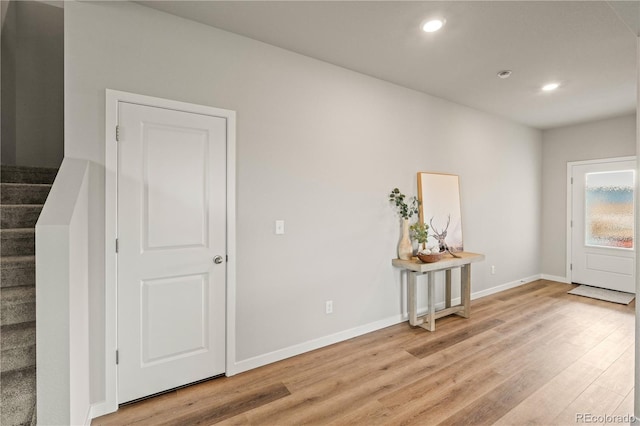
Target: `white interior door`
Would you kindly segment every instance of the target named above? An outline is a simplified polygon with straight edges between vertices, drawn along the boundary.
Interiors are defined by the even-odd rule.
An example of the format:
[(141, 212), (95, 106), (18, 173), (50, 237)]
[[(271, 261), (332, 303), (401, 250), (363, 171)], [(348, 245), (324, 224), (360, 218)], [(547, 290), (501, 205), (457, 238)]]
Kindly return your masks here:
[(635, 160), (622, 159), (571, 165), (572, 189), (572, 198), (571, 278), (572, 282), (626, 292), (635, 293), (634, 189), (635, 185)]
[(118, 402), (122, 403), (223, 373), (225, 369), (225, 306), (226, 275), (224, 262), (226, 250), (226, 118), (217, 117), (135, 104), (120, 102), (118, 112), (119, 139), (118, 146), (118, 255), (117, 311), (118, 315)]

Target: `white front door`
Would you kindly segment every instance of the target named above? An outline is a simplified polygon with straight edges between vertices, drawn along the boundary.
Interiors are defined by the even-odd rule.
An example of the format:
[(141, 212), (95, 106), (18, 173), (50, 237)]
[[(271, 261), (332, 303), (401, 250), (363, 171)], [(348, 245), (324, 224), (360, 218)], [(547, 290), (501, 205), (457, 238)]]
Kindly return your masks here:
[(628, 159), (606, 160), (570, 164), (571, 182), (572, 229), (571, 246), (571, 282), (583, 284), (631, 293), (635, 293), (634, 193), (636, 161)]
[(117, 283), (118, 352), (118, 402), (122, 403), (223, 373), (225, 369), (226, 213), (226, 118), (129, 103), (120, 102), (118, 109), (119, 140), (118, 144), (117, 203), (118, 264)]

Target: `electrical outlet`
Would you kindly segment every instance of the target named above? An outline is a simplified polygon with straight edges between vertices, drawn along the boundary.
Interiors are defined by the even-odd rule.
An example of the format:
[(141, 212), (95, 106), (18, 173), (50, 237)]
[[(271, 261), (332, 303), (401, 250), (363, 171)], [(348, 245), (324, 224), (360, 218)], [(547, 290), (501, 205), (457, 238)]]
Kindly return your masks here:
[(283, 235), (285, 232), (284, 224), (284, 220), (276, 220), (275, 223), (275, 234), (278, 235)]
[(491, 265), (491, 274), (494, 275), (495, 275), (496, 271), (495, 265)]
[(325, 313), (328, 314), (332, 314), (333, 312), (333, 301), (329, 300), (330, 301), (326, 301), (325, 308)]

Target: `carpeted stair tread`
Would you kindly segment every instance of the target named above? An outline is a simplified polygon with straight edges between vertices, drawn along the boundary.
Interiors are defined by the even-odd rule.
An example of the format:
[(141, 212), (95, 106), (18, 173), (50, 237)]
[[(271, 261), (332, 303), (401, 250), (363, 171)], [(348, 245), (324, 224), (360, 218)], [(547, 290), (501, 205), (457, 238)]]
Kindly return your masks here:
[(16, 228), (14, 229), (0, 229), (0, 256), (27, 256), (35, 254), (35, 228)]
[(20, 264), (28, 262), (35, 262), (35, 256), (5, 256), (0, 258), (0, 266), (10, 265), (15, 264)]
[(0, 378), (0, 395), (2, 402), (2, 408), (0, 416), (0, 425), (30, 425), (36, 400), (36, 367), (33, 366), (22, 369), (2, 372)]
[(27, 346), (5, 349), (3, 348), (0, 354), (0, 362), (1, 372), (6, 372), (36, 365), (36, 345), (31, 345)]
[(35, 298), (36, 294), (35, 281), (35, 226), (58, 170), (52, 168), (2, 165), (0, 169), (0, 373), (0, 425), (33, 425), (35, 418), (36, 388), (36, 321)]
[(0, 183), (0, 204), (44, 204), (45, 201), (51, 188), (51, 184), (37, 184), (15, 183)]
[(35, 321), (36, 317), (35, 312), (35, 286), (20, 286), (18, 287), (10, 287), (0, 289), (0, 325), (4, 326), (7, 325)]
[(0, 288), (9, 287), (35, 285), (35, 256), (5, 256), (0, 258)]
[(2, 165), (0, 168), (0, 182), (7, 183), (26, 183), (49, 184), (53, 183), (58, 170), (58, 169), (53, 168), (22, 166), (16, 166)]
[(6, 349), (11, 349), (32, 346), (36, 344), (36, 333), (35, 329), (36, 323), (35, 321), (31, 321), (14, 324), (0, 326), (0, 347), (3, 351)]
[(0, 206), (0, 228), (5, 229), (26, 228), (35, 227), (37, 221), (41, 211), (42, 211), (43, 205), (39, 204), (11, 204), (13, 205), (4, 204)]
[(13, 229), (0, 229), (0, 231), (2, 231), (7, 234), (12, 234), (27, 233), (32, 232), (30, 233), (35, 233), (35, 228), (15, 228)]
[(7, 288), (0, 290), (0, 294), (2, 294), (2, 306), (7, 306), (15, 304), (24, 303), (24, 299), (31, 299), (35, 297), (35, 288), (32, 286), (20, 286), (18, 287), (13, 287)]

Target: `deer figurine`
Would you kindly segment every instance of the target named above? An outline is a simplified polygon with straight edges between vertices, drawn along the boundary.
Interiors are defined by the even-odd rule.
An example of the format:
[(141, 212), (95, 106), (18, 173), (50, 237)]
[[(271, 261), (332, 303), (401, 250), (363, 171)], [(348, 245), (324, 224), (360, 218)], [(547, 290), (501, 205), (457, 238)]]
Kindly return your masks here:
[(451, 252), (445, 240), (447, 236), (447, 231), (450, 224), (451, 218), (449, 214), (448, 217), (447, 222), (443, 230), (439, 232), (435, 227), (432, 222), (433, 220), (433, 216), (430, 220), (430, 226), (433, 233), (433, 237), (437, 239), (439, 247), (440, 252), (447, 252), (455, 257), (460, 257)]

